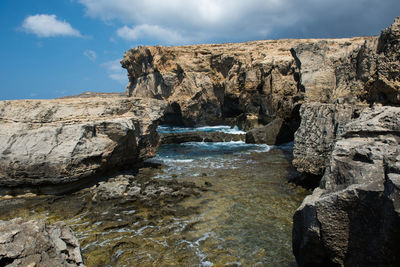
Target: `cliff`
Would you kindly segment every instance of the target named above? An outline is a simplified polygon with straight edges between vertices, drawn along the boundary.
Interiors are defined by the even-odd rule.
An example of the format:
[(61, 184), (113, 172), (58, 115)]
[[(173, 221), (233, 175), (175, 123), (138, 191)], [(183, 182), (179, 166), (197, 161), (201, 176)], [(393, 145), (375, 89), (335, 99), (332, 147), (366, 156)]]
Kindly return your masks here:
[(240, 128), (248, 130), (260, 126), (266, 125), (277, 118), (284, 119), (292, 134), (297, 129), (299, 121), (298, 113), (299, 105), (305, 101), (331, 101), (335, 97), (345, 97), (352, 94), (350, 89), (336, 89), (337, 74), (334, 69), (355, 50), (360, 49), (366, 41), (374, 42), (377, 38), (373, 37), (324, 40), (276, 40), (241, 43), (173, 47), (149, 46), (135, 48), (126, 52), (120, 64), (127, 69), (130, 82), (127, 87), (128, 96), (162, 99), (168, 104), (168, 110), (164, 117), (164, 123), (189, 125), (214, 124), (237, 124)]
[[(299, 266), (396, 266), (400, 264), (399, 232), (400, 214), (398, 208), (400, 204), (400, 147), (399, 143), (400, 125), (399, 91), (400, 87), (400, 16), (391, 26), (384, 30), (377, 41), (367, 42), (360, 50), (352, 52), (349, 62), (341, 67), (348, 70), (344, 77), (347, 84), (356, 91), (352, 93), (353, 98), (364, 98), (368, 106), (358, 102), (340, 104), (305, 103), (301, 109), (302, 122), (295, 136), (295, 157), (294, 164), (301, 169), (314, 174), (324, 174), (318, 188), (314, 190), (313, 194), (305, 199), (294, 215), (293, 238), (293, 250)], [(360, 92), (368, 92), (364, 97)]]
[[(109, 171), (134, 167), (147, 158), (155, 156), (158, 146), (158, 136), (156, 132), (157, 121), (163, 114), (163, 104), (156, 100), (119, 97), (90, 97), (88, 98), (74, 98), (51, 100), (32, 100), (0, 101), (0, 186), (3, 191), (8, 192), (26, 187), (32, 187), (35, 192), (44, 192), (48, 189), (55, 192), (69, 190), (65, 184), (76, 185)], [(61, 185), (57, 190), (55, 185)]]

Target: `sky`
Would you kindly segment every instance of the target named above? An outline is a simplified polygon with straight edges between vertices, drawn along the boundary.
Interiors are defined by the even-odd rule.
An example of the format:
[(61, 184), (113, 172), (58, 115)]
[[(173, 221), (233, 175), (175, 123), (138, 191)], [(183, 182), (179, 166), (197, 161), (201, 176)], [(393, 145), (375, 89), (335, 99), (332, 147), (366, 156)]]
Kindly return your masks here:
[(400, 16), (400, 0), (394, 0), (152, 0), (0, 0), (0, 100), (55, 98), (89, 91), (102, 92), (124, 92), (128, 81), (126, 71), (119, 66), (125, 51), (140, 45), (187, 45), (192, 44), (238, 42), (257, 40), (289, 38), (334, 38), (375, 35), (392, 23), (396, 16)]

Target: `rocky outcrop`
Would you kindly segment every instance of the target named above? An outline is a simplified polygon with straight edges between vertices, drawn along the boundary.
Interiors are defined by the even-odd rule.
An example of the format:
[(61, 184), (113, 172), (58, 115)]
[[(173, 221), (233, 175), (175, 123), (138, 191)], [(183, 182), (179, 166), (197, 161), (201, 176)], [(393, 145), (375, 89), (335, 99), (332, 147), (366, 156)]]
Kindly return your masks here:
[(311, 196), (307, 197), (294, 215), (293, 244), (294, 253), (300, 266), (394, 266), (400, 263), (400, 249), (398, 245), (400, 234), (398, 227), (400, 220), (400, 212), (398, 208), (400, 204), (400, 167), (399, 163), (400, 157), (400, 108), (394, 107), (377, 107), (372, 109), (365, 109), (359, 117), (343, 127), (342, 132), (334, 147), (331, 160), (320, 185)]
[(160, 134), (161, 138), (161, 144), (175, 144), (189, 142), (220, 142), (241, 141), (245, 141), (245, 134), (232, 134), (221, 132), (207, 132), (197, 131), (195, 132), (171, 133), (164, 133)]
[(10, 221), (0, 221), (0, 262), (1, 266), (8, 266), (12, 267), (25, 266), (66, 266), (70, 267), (77, 266), (84, 267), (78, 239), (73, 234), (69, 227), (62, 223), (58, 223), (51, 225), (47, 225), (42, 221), (25, 221), (20, 218), (17, 218)]
[(379, 38), (372, 37), (366, 40), (364, 44), (356, 49), (350, 48), (329, 52), (331, 48), (323, 40), (317, 44), (301, 44), (293, 49), (293, 54), (298, 58), (297, 62), (300, 67), (301, 84), (305, 89), (307, 102), (313, 101), (316, 103), (305, 103), (301, 109), (301, 115), (302, 121), (300, 127), (295, 135), (294, 156), (293, 164), (300, 171), (315, 175), (322, 175), (329, 161), (335, 139), (340, 133), (341, 126), (352, 120), (365, 106), (377, 103), (388, 105), (399, 105), (398, 95), (400, 87), (400, 60), (399, 56), (400, 40), (400, 16), (392, 25), (383, 31)]
[[(174, 47), (139, 47), (126, 52), (120, 64), (127, 69), (130, 82), (127, 88), (127, 94), (131, 96), (162, 99), (168, 103), (168, 110), (164, 117), (164, 124), (181, 124), (190, 126), (202, 124), (220, 124), (237, 125), (246, 130), (265, 125), (277, 118), (281, 118), (289, 125), (297, 123), (297, 127), (293, 127), (292, 135), (299, 125), (298, 109), (304, 98), (323, 100), (330, 94), (326, 92), (328, 86), (333, 86), (335, 67), (354, 50), (360, 48), (368, 38), (352, 38), (348, 39), (322, 40), (284, 40), (262, 41), (233, 44), (205, 45)], [(320, 62), (326, 64), (321, 68)]]
[[(132, 168), (146, 158), (156, 156), (159, 140), (156, 132), (157, 120), (162, 116), (164, 106), (160, 101), (148, 99), (144, 100), (140, 99), (122, 97), (102, 98), (76, 98), (52, 100), (34, 100), (0, 101), (0, 185), (4, 191), (10, 188), (34, 187), (41, 192), (46, 191), (46, 186), (53, 188), (56, 184), (79, 183), (108, 171), (127, 167)], [(68, 186), (62, 185), (59, 190), (69, 190)]]
[[(312, 195), (305, 199), (294, 215), (293, 236), (293, 251), (299, 266), (396, 266), (400, 264), (400, 249), (398, 245), (400, 238), (398, 227), (400, 220), (399, 208), (400, 204), (400, 167), (399, 163), (400, 155), (400, 108), (391, 106), (399, 104), (399, 66), (400, 18), (397, 18), (391, 27), (384, 30), (379, 38), (367, 40), (363, 46), (351, 53), (347, 61), (343, 61), (335, 70), (336, 84), (331, 94), (336, 99), (334, 104), (310, 103), (303, 105), (301, 109), (302, 123), (295, 136), (294, 155), (294, 165), (303, 171), (320, 175), (324, 172), (319, 188), (315, 189)], [(338, 92), (343, 93), (343, 97), (337, 97)], [(372, 106), (360, 105), (362, 101)]]

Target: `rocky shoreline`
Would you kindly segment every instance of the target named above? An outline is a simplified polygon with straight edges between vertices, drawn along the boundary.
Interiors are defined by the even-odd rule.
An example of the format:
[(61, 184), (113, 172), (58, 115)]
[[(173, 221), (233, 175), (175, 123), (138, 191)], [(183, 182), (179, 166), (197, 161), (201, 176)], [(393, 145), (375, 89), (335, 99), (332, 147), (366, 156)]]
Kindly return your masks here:
[[(252, 42), (241, 44), (207, 45), (176, 47), (139, 47), (126, 52), (121, 63), (128, 71), (130, 82), (127, 88), (128, 97), (87, 94), (81, 97), (52, 100), (0, 101), (0, 186), (3, 194), (34, 193), (64, 193), (72, 190), (71, 185), (80, 188), (82, 182), (93, 181), (112, 172), (137, 168), (146, 158), (155, 157), (160, 141), (156, 129), (159, 122), (189, 126), (211, 124), (237, 125), (248, 131), (246, 142), (276, 144), (294, 139), (293, 165), (304, 174), (298, 183), (320, 184), (297, 210), (293, 218), (293, 251), (299, 266), (347, 266), (366, 265), (389, 266), (400, 264), (399, 232), (400, 170), (399, 162), (400, 102), (400, 17), (379, 36), (329, 40), (285, 40)], [(0, 262), (7, 266), (23, 266), (29, 263), (50, 265), (83, 266), (77, 242), (63, 225), (46, 227), (43, 222), (24, 222), (17, 218), (13, 223), (0, 221)], [(89, 201), (137, 201), (157, 206), (156, 202), (175, 202), (206, 189), (198, 185), (179, 183), (175, 181), (140, 181), (136, 176), (128, 174), (115, 176), (80, 192), (92, 194)], [(9, 246), (18, 246), (19, 239), (12, 240), (12, 236), (31, 238), (40, 234), (44, 250), (55, 257), (48, 259), (33, 247), (30, 253), (23, 250), (10, 255)], [(164, 143), (180, 142), (184, 140), (216, 140), (223, 135), (210, 133), (194, 133), (192, 137), (173, 134), (164, 137)]]

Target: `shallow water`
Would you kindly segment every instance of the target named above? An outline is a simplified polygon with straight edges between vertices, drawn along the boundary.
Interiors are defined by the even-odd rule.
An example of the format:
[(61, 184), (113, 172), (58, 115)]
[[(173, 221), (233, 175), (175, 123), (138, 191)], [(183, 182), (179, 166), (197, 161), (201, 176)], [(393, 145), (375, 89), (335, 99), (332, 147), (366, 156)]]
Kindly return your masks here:
[(51, 222), (63, 220), (74, 230), (81, 243), (84, 257), (88, 266), (293, 266), (294, 260), (291, 250), (291, 238), (292, 216), (308, 191), (287, 183), (287, 178), (293, 170), (290, 165), (291, 145), (279, 147), (270, 147), (266, 145), (251, 145), (240, 142), (228, 143), (191, 143), (161, 146), (157, 157), (148, 161), (162, 164), (161, 168), (144, 168), (138, 175), (142, 177), (154, 177), (158, 179), (176, 179), (180, 181), (192, 181), (199, 185), (207, 184), (209, 189), (198, 196), (192, 196), (177, 205), (168, 203), (155, 207), (143, 207), (136, 203), (123, 203), (117, 202), (93, 203), (83, 194), (32, 201), (23, 201), (1, 214), (0, 219), (9, 219), (15, 216), (21, 216), (27, 218), (41, 218)]

